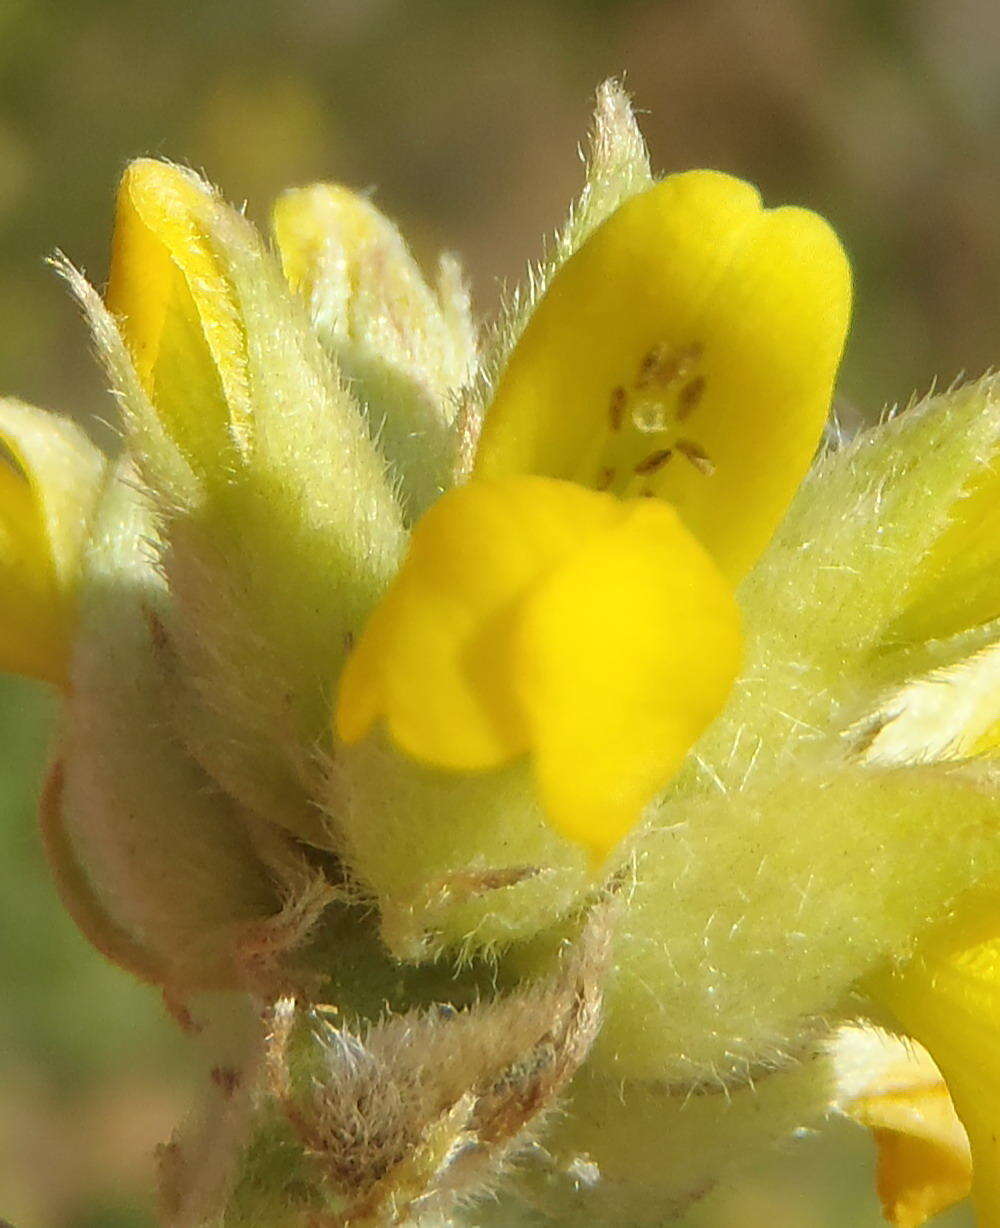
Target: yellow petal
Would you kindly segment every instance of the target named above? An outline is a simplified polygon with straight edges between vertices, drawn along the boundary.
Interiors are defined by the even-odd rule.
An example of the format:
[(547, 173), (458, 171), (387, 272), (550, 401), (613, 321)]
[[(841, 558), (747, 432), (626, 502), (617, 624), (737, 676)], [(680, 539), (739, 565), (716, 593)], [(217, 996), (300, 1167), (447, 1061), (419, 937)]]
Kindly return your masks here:
[(527, 735), (511, 696), (510, 628), (503, 621), (535, 582), (569, 553), (580, 538), (612, 522), (618, 513), (615, 500), (570, 484), (529, 477), (501, 482), (474, 482), (445, 494), (414, 529), (407, 557), (394, 584), (373, 615), (343, 673), (337, 715), (338, 734), (347, 742), (362, 738), (378, 714), (385, 716), (391, 735), (401, 748), (427, 763), (458, 770), (498, 766), (527, 748)]
[(925, 942), (916, 958), (895, 974), (883, 976), (868, 989), (892, 1011), (906, 1032), (916, 1038), (930, 1053), (944, 1077), (954, 1105), (969, 1137), (973, 1160), (972, 1193), (980, 1228), (1000, 1227), (1000, 937), (1000, 904), (995, 900), (978, 900), (930, 941)]
[(654, 493), (676, 504), (685, 523), (732, 579), (743, 574), (766, 544), (812, 458), (826, 419), (849, 316), (851, 275), (837, 237), (819, 216), (798, 208), (764, 210), (752, 186), (717, 172), (695, 171), (669, 177), (620, 207), (558, 272), (513, 352), (487, 416), (475, 468), (483, 477), (522, 472), (551, 475), (626, 494)]
[[(923, 560), (915, 577), (914, 590), (907, 609), (894, 628), (895, 636), (904, 641), (917, 641), (948, 636), (969, 627), (980, 625), (1000, 616), (1000, 497), (1000, 455), (982, 456), (982, 464), (950, 510), (950, 523)], [(983, 380), (985, 395), (982, 411), (984, 415), (993, 412), (996, 395), (992, 383)]]
[(284, 272), (292, 289), (310, 298), (322, 278), (328, 275), (328, 263), (356, 266), (375, 248), (391, 259), (397, 282), (409, 292), (413, 289), (410, 281), (401, 277), (400, 263), (405, 257), (408, 271), (419, 282), (419, 274), (398, 232), (368, 200), (346, 188), (335, 184), (318, 184), (287, 191), (274, 203), (272, 222)]
[(0, 610), (0, 664), (5, 670), (54, 682), (62, 681), (66, 668), (67, 636), (41, 516), (29, 484), (21, 472), (0, 457), (0, 590), (3, 594)]
[(75, 586), (87, 527), (104, 465), (100, 453), (74, 424), (31, 406), (9, 399), (0, 401), (0, 668), (62, 685), (65, 679), (71, 643)]
[(140, 378), (166, 429), (192, 462), (226, 444), (231, 436), (242, 439), (247, 429), (249, 395), (247, 383), (246, 339), (232, 289), (212, 248), (207, 220), (218, 201), (207, 185), (193, 173), (167, 163), (142, 158), (129, 165), (119, 189), (107, 299), (108, 308), (117, 315)]
[(886, 1219), (897, 1228), (918, 1228), (934, 1216), (968, 1197), (971, 1186), (971, 1158), (963, 1161), (959, 1154), (960, 1140), (965, 1140), (965, 1135), (944, 1085), (934, 1093), (918, 1093), (905, 1099), (905, 1113), (919, 1122), (921, 1132), (926, 1131), (934, 1136), (929, 1140), (896, 1127), (872, 1129), (877, 1151), (876, 1187)]
[[(338, 197), (332, 185), (328, 191), (320, 192), (327, 185), (316, 185), (312, 188), (291, 190), (282, 194), (275, 203), (272, 213), (272, 229), (286, 279), (291, 289), (309, 298), (313, 292), (319, 272), (331, 249), (330, 227), (326, 219), (327, 203), (335, 210)], [(344, 222), (349, 224), (352, 219), (348, 217)], [(335, 221), (340, 220), (335, 212)]]
[(866, 1031), (864, 1053), (852, 1055), (862, 1060), (862, 1080), (842, 1107), (845, 1113), (872, 1131), (877, 1151), (876, 1186), (886, 1219), (899, 1228), (917, 1228), (938, 1213), (969, 1196), (972, 1179), (972, 1161), (968, 1139), (940, 1073), (927, 1052), (916, 1043)]
[(336, 719), (341, 739), (356, 742), (381, 715), (393, 740), (407, 753), (433, 766), (464, 770), (494, 768), (526, 751), (532, 752), (544, 806), (553, 824), (600, 855), (637, 820), (645, 803), (670, 780), (690, 746), (721, 705), (737, 669), (740, 636), (736, 608), (729, 588), (670, 508), (656, 501), (623, 502), (574, 484), (529, 476), (494, 481), (476, 480), (444, 496), (418, 524), (399, 576), (372, 618), (342, 676)]
[(603, 854), (637, 821), (645, 804), (670, 781), (699, 735), (722, 707), (739, 666), (741, 640), (738, 615), (730, 589), (702, 547), (685, 531), (673, 509), (657, 500), (627, 501), (617, 522), (578, 547), (525, 602), (513, 670), (519, 698), (528, 723), (543, 806), (553, 823), (565, 834)]

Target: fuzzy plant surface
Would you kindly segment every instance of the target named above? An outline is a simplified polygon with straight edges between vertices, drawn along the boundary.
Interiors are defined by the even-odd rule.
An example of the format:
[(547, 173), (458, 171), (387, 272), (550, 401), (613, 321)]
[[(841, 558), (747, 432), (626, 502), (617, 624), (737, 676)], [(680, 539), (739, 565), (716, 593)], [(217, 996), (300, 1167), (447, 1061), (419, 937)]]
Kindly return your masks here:
[(191, 170), (151, 159), (131, 164), (119, 189), (110, 271), (103, 295), (61, 258), (122, 411), (121, 452), (106, 458), (69, 421), (13, 400), (0, 400), (0, 666), (58, 689), (63, 713), (40, 806), (42, 837), (66, 907), (103, 954), (160, 990), (204, 1065), (203, 1098), (158, 1155), (162, 1219), (171, 1228), (329, 1228), (389, 1225), (663, 1225), (795, 1131), (844, 1113), (873, 1131), (886, 1218), (910, 1228), (971, 1193), (982, 1225), (1000, 1226), (1000, 390), (993, 375), (915, 403), (848, 440), (827, 424), (852, 298), (848, 260), (830, 226), (805, 208), (766, 208), (750, 184), (707, 170), (655, 179), (626, 95), (612, 82), (599, 90), (583, 190), (561, 232), (489, 326), (476, 327), (459, 264), (449, 255), (428, 280), (392, 223), (367, 199), (332, 183), (291, 190), (276, 202), (268, 240)]

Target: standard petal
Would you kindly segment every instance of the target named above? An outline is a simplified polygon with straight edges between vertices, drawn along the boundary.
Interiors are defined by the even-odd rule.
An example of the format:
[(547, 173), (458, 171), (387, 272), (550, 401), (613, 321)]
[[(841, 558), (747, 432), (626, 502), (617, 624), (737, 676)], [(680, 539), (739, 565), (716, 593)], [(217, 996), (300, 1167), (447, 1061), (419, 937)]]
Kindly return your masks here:
[(536, 309), (507, 365), (485, 424), (475, 467), (484, 476), (521, 471), (548, 474), (627, 494), (654, 493), (676, 504), (687, 527), (704, 543), (729, 578), (742, 576), (766, 544), (812, 458), (826, 419), (849, 316), (851, 275), (842, 248), (829, 226), (815, 214), (796, 208), (764, 210), (752, 186), (717, 172), (695, 171), (670, 177), (620, 207), (561, 269)]
[(699, 735), (722, 707), (738, 670), (741, 653), (740, 619), (732, 591), (708, 555), (684, 527), (673, 509), (654, 499), (624, 504), (617, 522), (585, 543), (530, 596), (521, 619), (513, 668), (517, 690), (529, 728), (543, 806), (556, 827), (602, 856), (639, 819), (644, 805), (671, 780)]
[(478, 377), (464, 398), (459, 471), (464, 476), (471, 471), (475, 446), (485, 414), (507, 362), (536, 307), (561, 267), (603, 222), (626, 201), (653, 186), (648, 151), (628, 95), (620, 81), (608, 79), (597, 90), (592, 128), (584, 153), (585, 181), (579, 196), (571, 203), (565, 224), (545, 247), (539, 258), (531, 262), (521, 284), (504, 294), (498, 318), (486, 331)]
[(60, 684), (64, 682), (71, 641), (75, 591), (82, 549), (104, 467), (103, 456), (73, 423), (13, 399), (0, 400), (0, 593), (0, 668)]

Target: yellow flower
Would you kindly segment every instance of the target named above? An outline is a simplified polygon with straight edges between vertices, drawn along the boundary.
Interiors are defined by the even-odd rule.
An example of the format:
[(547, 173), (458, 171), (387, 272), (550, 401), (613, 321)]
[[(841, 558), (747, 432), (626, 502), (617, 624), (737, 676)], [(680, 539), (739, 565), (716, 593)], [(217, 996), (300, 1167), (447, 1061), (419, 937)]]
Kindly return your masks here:
[(70, 422), (11, 399), (0, 399), (0, 660), (0, 668), (60, 685), (66, 682), (73, 629), (76, 580), (88, 522), (103, 469), (103, 459), (81, 430)]
[[(872, 980), (869, 992), (891, 1010), (902, 1030), (928, 1050), (945, 1079), (950, 1115), (942, 1108), (936, 1116), (900, 1122), (896, 1129), (906, 1137), (910, 1151), (922, 1140), (927, 1158), (925, 1182), (934, 1197), (923, 1217), (899, 1211), (888, 1217), (901, 1228), (911, 1228), (971, 1192), (981, 1228), (1000, 1226), (1000, 944), (1000, 901), (976, 891), (953, 918), (920, 944), (917, 954), (906, 966)], [(909, 1165), (896, 1167), (891, 1180), (901, 1206), (905, 1207), (914, 1176)], [(955, 1146), (953, 1121), (960, 1119), (972, 1151), (962, 1172), (953, 1161), (962, 1154)]]
[(816, 215), (794, 207), (765, 211), (754, 188), (722, 173), (696, 171), (670, 177), (622, 205), (559, 270), (510, 357), (487, 412), (470, 482), (444, 496), (417, 526), (399, 576), (369, 623), (343, 673), (335, 724), (343, 741), (358, 742), (381, 716), (393, 741), (416, 760), (451, 771), (486, 770), (529, 752), (544, 809), (553, 825), (600, 857), (638, 820), (646, 803), (667, 785), (726, 698), (739, 667), (741, 635), (733, 588), (764, 548), (813, 456), (826, 418), (849, 315), (850, 281), (846, 259), (832, 230)]
[(968, 1137), (956, 1113), (943, 1078), (926, 1050), (914, 1042), (907, 1042), (874, 1030), (848, 1029), (839, 1047), (846, 1081), (853, 1083), (842, 1104), (843, 1111), (873, 1132), (877, 1150), (876, 1185), (886, 1219), (899, 1228), (919, 1228), (927, 1219), (968, 1196), (971, 1186), (972, 1164)]
[(166, 428), (196, 469), (203, 466), (195, 443), (221, 446), (227, 429), (239, 441), (250, 414), (245, 331), (217, 255), (213, 251), (200, 216), (211, 209), (212, 201), (195, 175), (165, 163), (140, 158), (127, 168), (119, 189), (112, 259), (106, 296), (107, 306), (123, 323), (124, 332), (139, 378)]
[[(855, 1119), (873, 1129), (879, 1153), (879, 1190), (888, 1219), (899, 1228), (916, 1228), (939, 1211), (972, 1194), (982, 1228), (1000, 1226), (1000, 898), (986, 886), (975, 889), (953, 906), (951, 916), (922, 938), (910, 960), (869, 979), (865, 989), (893, 1015), (901, 1031), (931, 1055), (939, 1073), (930, 1081), (929, 1059), (872, 1079), (872, 1098), (849, 1102), (844, 1108)], [(1000, 657), (994, 643), (956, 664), (915, 681), (889, 697), (876, 717), (877, 732), (864, 753), (870, 763), (905, 762), (918, 755), (941, 762), (993, 759), (1000, 736), (1000, 703), (997, 685)], [(966, 621), (996, 617), (986, 566), (973, 567), (968, 560), (984, 552), (996, 509), (984, 497), (991, 489), (981, 477), (953, 518), (946, 535), (923, 569), (917, 615), (900, 620), (900, 626), (951, 626), (959, 611)], [(927, 601), (929, 582), (943, 571), (950, 552), (956, 552), (956, 573), (935, 600)], [(967, 595), (963, 607), (955, 599), (956, 590)]]

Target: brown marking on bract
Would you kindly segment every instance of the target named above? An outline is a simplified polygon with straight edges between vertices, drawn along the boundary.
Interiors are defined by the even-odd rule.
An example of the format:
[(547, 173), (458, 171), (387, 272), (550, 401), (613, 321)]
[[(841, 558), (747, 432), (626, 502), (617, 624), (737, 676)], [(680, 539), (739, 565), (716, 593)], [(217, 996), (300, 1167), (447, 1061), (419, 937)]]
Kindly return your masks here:
[[(306, 944), (326, 909), (342, 895), (338, 887), (328, 881), (320, 867), (313, 866), (289, 844), (283, 861), (280, 836), (278, 841), (271, 841), (268, 867), (279, 881), (282, 898), (280, 910), (268, 916), (240, 925), (233, 957), (236, 973), (243, 987), (265, 1000), (315, 989), (321, 981), (319, 974), (291, 970), (287, 957)], [(265, 845), (258, 845), (258, 852), (263, 853)]]
[(78, 859), (65, 825), (63, 813), (64, 766), (61, 760), (56, 760), (49, 771), (39, 797), (38, 818), (43, 849), (60, 899), (79, 929), (94, 947), (114, 963), (146, 982), (163, 987), (171, 983), (171, 970), (160, 956), (148, 951), (109, 914)]
[(509, 888), (539, 875), (543, 871), (538, 866), (522, 865), (475, 871), (457, 872), (430, 883), (426, 890), (426, 899), (430, 902), (437, 899), (443, 904), (452, 904), (476, 898), (493, 891)]
[(165, 1008), (171, 1017), (186, 1035), (199, 1035), (203, 1030), (203, 1025), (194, 1018), (186, 1001), (178, 995), (176, 991), (170, 987), (163, 987), (162, 996)]
[(901, 708), (888, 712), (881, 712), (847, 732), (855, 737), (851, 749), (853, 756), (862, 759), (870, 752), (884, 730), (896, 720), (901, 714)]
[(421, 1215), (445, 1217), (464, 1196), (488, 1188), (513, 1150), (530, 1137), (533, 1125), (550, 1109), (585, 1058), (600, 1026), (602, 990), (610, 959), (613, 901), (605, 901), (591, 909), (576, 940), (568, 945), (549, 976), (511, 993), (461, 1009), (442, 1011), (441, 1005), (387, 1018), (356, 1033), (321, 1022), (313, 1034), (325, 1050), (322, 1077), (301, 1088), (290, 1079), (287, 1065), (288, 1041), (297, 1009), (292, 1000), (275, 1003), (269, 1021), (266, 1064), (271, 1093), (343, 1208), (323, 1223), (338, 1226), (410, 1222), (406, 1215), (417, 1206)]
[(165, 653), (169, 646), (169, 641), (166, 629), (161, 618), (152, 608), (148, 602), (141, 602), (142, 613), (148, 629), (155, 653)]
[(186, 1165), (180, 1145), (175, 1139), (156, 1147), (154, 1154), (157, 1176), (157, 1191), (159, 1208), (166, 1222), (173, 1222), (179, 1215), (184, 1201), (182, 1192), (185, 1182)]
[(616, 473), (615, 469), (611, 467), (604, 467), (598, 476), (596, 488), (599, 492), (609, 489), (615, 477)]
[(241, 1074), (237, 1069), (227, 1066), (214, 1066), (210, 1072), (211, 1081), (220, 1091), (225, 1098), (229, 1099), (234, 1095), (241, 1085)]

